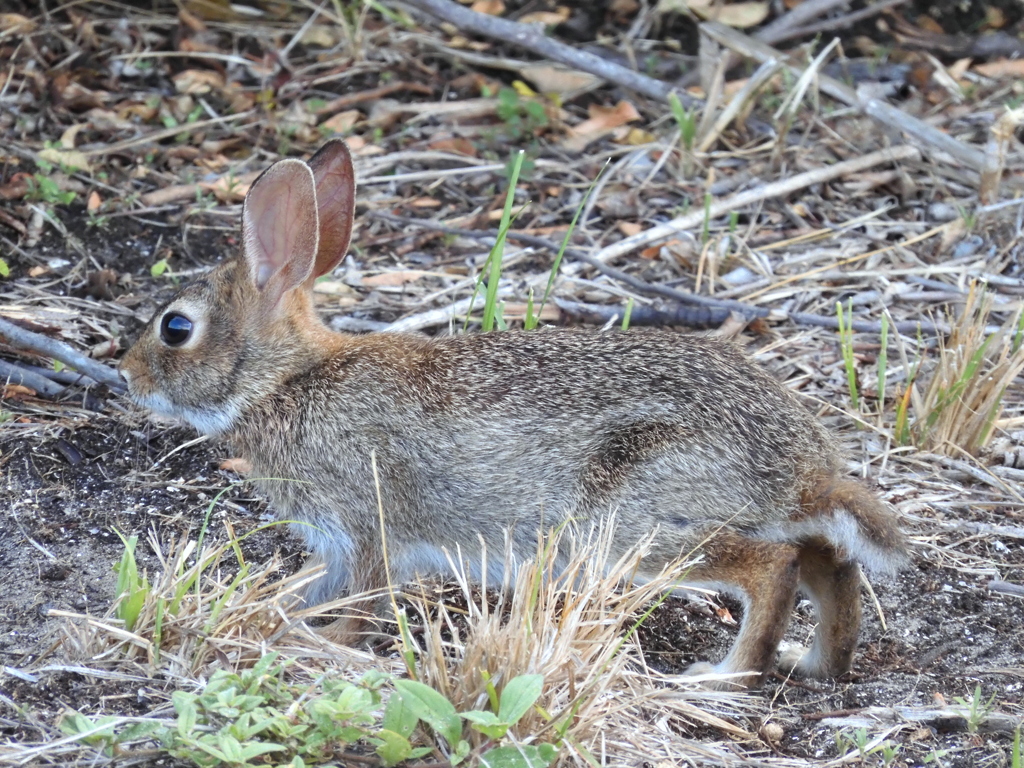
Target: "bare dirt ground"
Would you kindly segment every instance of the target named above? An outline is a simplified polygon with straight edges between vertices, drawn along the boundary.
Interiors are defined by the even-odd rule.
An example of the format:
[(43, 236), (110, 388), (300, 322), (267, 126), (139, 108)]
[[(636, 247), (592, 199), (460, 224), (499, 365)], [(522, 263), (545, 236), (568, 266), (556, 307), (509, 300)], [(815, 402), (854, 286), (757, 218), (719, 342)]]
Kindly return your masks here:
[[(468, 296), (490, 246), (472, 238), (408, 227), (378, 214), (429, 219), (461, 228), (493, 229), (505, 193), (503, 165), (512, 146), (528, 148), (530, 168), (516, 202), (533, 201), (515, 228), (557, 241), (607, 156), (613, 159), (573, 244), (592, 252), (727, 194), (876, 151), (887, 143), (886, 131), (842, 105), (799, 109), (788, 142), (776, 142), (749, 125), (730, 128), (700, 154), (679, 150), (668, 107), (612, 85), (531, 114), (526, 96), (494, 95), (520, 76), (503, 66), (459, 59), (460, 51), (500, 58), (524, 54), (489, 43), (469, 47), (429, 24), (414, 33), (369, 15), (353, 56), (333, 25), (330, 52), (307, 40), (273, 83), (218, 65), (155, 63), (134, 71), (114, 63), (127, 50), (181, 50), (182, 39), (253, 60), (289, 39), (304, 21), (297, 9), (261, 32), (242, 29), (237, 19), (205, 21), (134, 8), (120, 21), (98, 2), (50, 19), (17, 2), (13, 10), (38, 24), (27, 35), (0, 35), (0, 49), (12, 64), (0, 110), (2, 257), (11, 274), (0, 282), (0, 316), (82, 348), (106, 346), (111, 363), (176, 287), (234, 251), (239, 197), (222, 179), (260, 170), (279, 155), (309, 156), (335, 116), (354, 147), (362, 183), (354, 252), (318, 295), (324, 317), (362, 332), (439, 310), (412, 330), (447, 333), (453, 303)], [(941, 154), (858, 171), (716, 219), (613, 261), (637, 280), (773, 310), (774, 316), (733, 325), (742, 343), (821, 415), (848, 452), (851, 473), (862, 476), (900, 511), (913, 543), (913, 564), (894, 579), (872, 581), (854, 671), (839, 681), (770, 680), (739, 727), (758, 737), (739, 741), (705, 725), (672, 723), (694, 741), (725, 743), (736, 761), (832, 765), (843, 759), (875, 765), (1009, 766), (1013, 736), (1024, 714), (1024, 431), (1024, 388), (1019, 378), (1007, 387), (993, 443), (976, 453), (899, 444), (897, 409), (908, 379), (890, 335), (888, 391), (881, 418), (877, 393), (878, 331), (855, 333), (853, 346), (864, 399), (854, 408), (836, 330), (787, 318), (797, 311), (834, 319), (836, 301), (851, 301), (856, 319), (877, 323), (886, 307), (896, 321), (949, 324), (962, 312), (972, 280), (985, 282), (994, 304), (989, 331), (1020, 313), (1024, 271), (1020, 217), (1014, 212), (977, 215), (979, 175)], [(10, 384), (0, 400), (0, 661), (0, 738), (10, 745), (53, 741), (62, 711), (143, 715), (166, 701), (176, 682), (158, 673), (147, 679), (104, 678), (62, 645), (67, 612), (103, 616), (115, 598), (113, 566), (124, 549), (118, 534), (138, 535), (141, 565), (159, 567), (146, 538), (252, 531), (274, 517), (229, 468), (225, 449), (180, 428), (156, 424), (106, 387), (70, 387), (56, 400)], [(914, 75), (938, 61), (904, 51), (898, 105), (967, 145), (982, 146), (1003, 108), (1024, 95), (1012, 74), (967, 72), (955, 97), (945, 69)], [(695, 660), (721, 657), (736, 631), (737, 605), (670, 598), (641, 628), (645, 660), (655, 671), (679, 673)], [(628, 296), (640, 307), (672, 311), (677, 305), (569, 259), (555, 287), (555, 297), (622, 312)], [(693, 65), (694, 22), (669, 15), (646, 27), (650, 72), (665, 79), (675, 78), (658, 64)], [(543, 289), (554, 253), (514, 247), (501, 285), (513, 325), (531, 285)], [(39, 153), (73, 124), (83, 124), (76, 148), (95, 151), (92, 174), (42, 167)], [(301, 544), (281, 527), (269, 527), (243, 541), (247, 559), (263, 562), (280, 552), (286, 572), (301, 565)], [(627, 3), (613, 6), (579, 34), (588, 41), (649, 11)], [(932, 334), (902, 334), (924, 381), (941, 353)], [(1011, 129), (1000, 200), (1020, 194), (1021, 148)], [(256, 110), (238, 126), (185, 130), (190, 119)], [(862, 756), (849, 746), (858, 728), (894, 749)], [(467, 98), (490, 100), (483, 111), (446, 118), (440, 106)], [(799, 605), (787, 639), (804, 643), (812, 629), (809, 606)], [(755, 107), (753, 117), (767, 122), (786, 94), (782, 83)], [(0, 357), (20, 363), (51, 363), (0, 341)], [(939, 34), (916, 10), (888, 22)], [(162, 124), (183, 129), (156, 142), (131, 141)], [(548, 305), (547, 323), (594, 324)], [(626, 100), (638, 111), (628, 122), (601, 112)], [(211, 71), (212, 91), (174, 85)], [(331, 111), (323, 104), (346, 93), (365, 95)], [(396, 82), (416, 84), (385, 96), (364, 94)], [(1006, 30), (1020, 35), (1012, 10), (1002, 17)], [(84, 60), (58, 67), (61, 57), (77, 50)], [(40, 173), (57, 184), (52, 194), (39, 189)], [(188, 188), (179, 196), (157, 194), (175, 185)], [(87, 757), (38, 757), (52, 764)], [(701, 758), (673, 755), (676, 765)]]

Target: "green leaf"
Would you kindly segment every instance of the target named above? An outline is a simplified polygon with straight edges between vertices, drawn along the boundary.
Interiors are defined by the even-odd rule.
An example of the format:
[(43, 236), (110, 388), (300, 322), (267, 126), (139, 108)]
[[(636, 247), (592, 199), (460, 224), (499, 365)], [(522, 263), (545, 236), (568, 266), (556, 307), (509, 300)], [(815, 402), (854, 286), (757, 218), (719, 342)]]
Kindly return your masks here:
[(483, 734), (489, 738), (495, 740), (499, 740), (505, 736), (509, 728), (510, 724), (501, 720), (498, 716), (491, 712), (479, 711), (464, 712), (461, 716), (472, 723), (472, 728)]
[(519, 721), (530, 709), (540, 696), (543, 689), (543, 675), (537, 674), (518, 676), (509, 681), (501, 692), (498, 717), (501, 721), (512, 725)]
[(510, 745), (494, 748), (481, 755), (480, 760), (481, 764), (487, 768), (545, 768), (552, 763), (557, 755), (557, 750), (553, 745), (547, 744), (539, 745)]
[(406, 700), (406, 704), (415, 712), (417, 717), (427, 723), (433, 730), (441, 735), (453, 746), (458, 744), (462, 731), (462, 723), (453, 705), (442, 694), (422, 683), (410, 680), (400, 680), (395, 683), (396, 691)]
[(382, 760), (385, 766), (392, 766), (410, 758), (413, 750), (408, 739), (400, 733), (385, 728), (375, 734), (375, 738), (381, 740), (375, 751)]
[(197, 696), (193, 693), (182, 691), (177, 691), (172, 694), (172, 700), (174, 708), (178, 715), (177, 730), (184, 737), (193, 731), (196, 725), (198, 717), (196, 702)]
[(401, 695), (391, 695), (386, 706), (382, 723), (382, 727), (408, 738), (412, 733), (420, 719), (414, 710), (409, 706), (405, 697)]
[(165, 273), (169, 266), (166, 257), (156, 262), (151, 266), (150, 271), (152, 277), (157, 278), (161, 276)]
[(10, 269), (7, 263), (4, 259), (0, 258), (0, 277), (7, 278), (10, 274)]

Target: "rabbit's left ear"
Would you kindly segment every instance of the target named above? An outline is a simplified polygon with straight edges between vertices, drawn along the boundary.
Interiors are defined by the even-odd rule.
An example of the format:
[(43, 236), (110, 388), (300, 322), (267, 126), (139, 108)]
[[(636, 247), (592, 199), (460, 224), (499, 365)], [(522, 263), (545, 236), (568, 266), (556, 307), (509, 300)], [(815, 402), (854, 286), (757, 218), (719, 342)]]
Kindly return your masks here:
[(243, 204), (242, 225), (244, 255), (254, 285), (265, 298), (267, 308), (274, 307), (288, 290), (303, 284), (312, 272), (318, 248), (318, 218), (314, 177), (309, 167), (298, 159), (285, 159), (274, 164), (253, 183)]
[(340, 139), (333, 139), (325, 144), (308, 162), (315, 178), (317, 207), (319, 222), (319, 244), (315, 265), (306, 285), (311, 286), (313, 280), (331, 271), (347, 253), (353, 229), (355, 198), (355, 174), (350, 153), (345, 143)]

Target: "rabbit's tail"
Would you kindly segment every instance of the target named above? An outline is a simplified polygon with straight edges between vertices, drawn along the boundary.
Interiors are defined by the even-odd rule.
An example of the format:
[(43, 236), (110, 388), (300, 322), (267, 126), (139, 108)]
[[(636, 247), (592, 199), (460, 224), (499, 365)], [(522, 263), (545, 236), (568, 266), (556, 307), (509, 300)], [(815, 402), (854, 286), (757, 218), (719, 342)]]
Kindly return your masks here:
[(908, 559), (906, 538), (898, 526), (896, 516), (890, 508), (860, 483), (849, 479), (834, 477), (823, 479), (802, 494), (800, 506), (786, 526), (783, 538), (797, 544), (824, 540), (841, 552), (841, 559), (857, 561), (871, 571), (884, 573), (897, 571)]

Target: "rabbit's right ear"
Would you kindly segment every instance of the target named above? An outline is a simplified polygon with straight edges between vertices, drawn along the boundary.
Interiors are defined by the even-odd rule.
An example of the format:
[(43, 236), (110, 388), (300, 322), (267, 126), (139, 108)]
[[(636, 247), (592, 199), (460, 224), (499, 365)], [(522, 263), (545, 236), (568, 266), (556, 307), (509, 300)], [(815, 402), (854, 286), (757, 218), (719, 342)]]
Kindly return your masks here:
[(313, 271), (319, 241), (317, 203), (313, 173), (305, 163), (296, 159), (285, 159), (274, 164), (254, 182), (245, 199), (242, 216), (243, 249), (253, 282), (265, 299), (267, 309), (274, 308), (286, 291), (303, 284)]
[(350, 152), (342, 139), (332, 139), (325, 144), (308, 161), (316, 181), (316, 194), (319, 219), (319, 245), (315, 266), (307, 282), (310, 286), (313, 280), (331, 271), (346, 254), (349, 246), (353, 227), (355, 200), (355, 174)]

